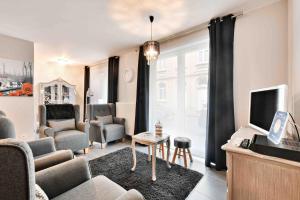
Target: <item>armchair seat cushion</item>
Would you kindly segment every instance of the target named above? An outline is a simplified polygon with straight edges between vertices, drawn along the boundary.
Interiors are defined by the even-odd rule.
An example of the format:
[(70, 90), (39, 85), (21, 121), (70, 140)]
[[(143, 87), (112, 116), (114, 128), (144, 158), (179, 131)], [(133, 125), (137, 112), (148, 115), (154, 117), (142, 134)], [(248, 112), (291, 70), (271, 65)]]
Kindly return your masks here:
[(106, 177), (104, 176), (98, 176), (94, 178), (89, 180), (70, 190), (54, 198), (53, 200), (105, 200), (114, 200), (116, 199), (127, 192), (126, 190)]
[(85, 138), (89, 136), (85, 133), (77, 130), (68, 130), (64, 131), (56, 132), (54, 140), (55, 138), (56, 149), (59, 150), (70, 149), (73, 151), (77, 151), (86, 148), (88, 145), (88, 139)]
[(103, 126), (103, 130), (106, 137), (104, 138), (106, 138), (106, 142), (109, 142), (120, 139), (124, 137), (124, 126), (119, 124), (108, 124)]

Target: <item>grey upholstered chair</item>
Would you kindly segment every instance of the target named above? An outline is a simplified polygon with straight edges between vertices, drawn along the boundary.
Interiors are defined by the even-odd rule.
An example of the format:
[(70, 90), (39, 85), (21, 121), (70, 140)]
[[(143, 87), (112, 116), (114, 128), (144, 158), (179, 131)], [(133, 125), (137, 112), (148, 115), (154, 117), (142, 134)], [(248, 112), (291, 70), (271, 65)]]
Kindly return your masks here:
[(0, 141), (0, 164), (0, 200), (35, 200), (36, 193), (35, 188), (35, 184), (39, 185), (49, 199), (58, 200), (142, 200), (144, 199), (140, 193), (134, 189), (127, 191), (117, 184), (113, 182), (104, 176), (97, 176), (92, 179), (87, 162), (82, 158), (77, 158), (35, 173), (34, 170), (34, 163), (32, 153), (27, 143), (13, 139), (5, 139)]
[[(93, 141), (101, 143), (101, 148), (104, 148), (108, 142), (114, 141), (116, 140), (123, 139), (125, 136), (125, 119), (123, 118), (117, 118), (116, 115), (116, 109), (115, 104), (89, 104), (87, 108), (87, 117), (90, 123), (90, 140), (93, 145)], [(105, 124), (95, 118), (98, 117), (108, 116), (111, 115), (113, 119), (112, 122), (113, 123)]]
[[(89, 145), (89, 124), (87, 123), (80, 122), (80, 109), (79, 105), (65, 104), (52, 104), (48, 105), (39, 105), (40, 128), (39, 133), (40, 131), (40, 137), (45, 137), (49, 136), (54, 138), (55, 142), (56, 149), (60, 150), (65, 149), (70, 149), (75, 152), (75, 151), (84, 150), (84, 153), (86, 153), (86, 149)], [(58, 130), (53, 127), (50, 127), (49, 120), (59, 122), (63, 122), (63, 120), (69, 120), (74, 118), (75, 122), (75, 126), (70, 129), (66, 129)]]
[[(29, 146), (30, 146), (33, 153), (35, 165), (35, 170), (38, 171), (69, 160), (73, 159), (74, 156), (72, 151), (70, 150), (64, 150), (56, 151), (53, 138), (48, 137), (46, 138), (40, 139), (28, 142)], [(5, 113), (2, 111), (0, 111), (0, 139), (15, 138), (16, 138), (16, 135), (14, 126), (13, 122), (9, 119), (5, 117)]]

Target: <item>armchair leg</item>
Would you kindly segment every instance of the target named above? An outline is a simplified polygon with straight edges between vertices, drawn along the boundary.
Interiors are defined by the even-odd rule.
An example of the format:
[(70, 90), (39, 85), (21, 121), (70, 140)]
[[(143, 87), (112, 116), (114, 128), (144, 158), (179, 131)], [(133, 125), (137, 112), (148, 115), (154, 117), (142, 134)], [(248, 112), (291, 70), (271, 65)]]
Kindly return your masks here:
[(107, 143), (101, 143), (101, 149), (105, 149), (107, 145)]
[(93, 146), (93, 142), (95, 141), (90, 141), (90, 146)]
[(89, 148), (88, 150), (88, 148), (84, 148), (83, 150), (84, 154), (88, 153)]

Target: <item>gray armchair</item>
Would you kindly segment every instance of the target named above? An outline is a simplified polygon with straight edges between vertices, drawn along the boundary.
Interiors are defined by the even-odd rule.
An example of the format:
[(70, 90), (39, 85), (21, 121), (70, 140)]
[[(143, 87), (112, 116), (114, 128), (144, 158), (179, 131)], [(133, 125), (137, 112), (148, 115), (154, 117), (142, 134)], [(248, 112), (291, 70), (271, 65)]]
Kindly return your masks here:
[[(105, 147), (107, 143), (113, 141), (117, 140), (122, 139), (125, 137), (125, 119), (123, 118), (117, 118), (116, 115), (116, 109), (115, 104), (89, 104), (87, 107), (87, 117), (90, 124), (90, 138), (91, 143), (96, 142), (102, 143), (101, 144), (101, 148)], [(111, 115), (112, 117), (112, 123), (106, 123), (96, 118), (98, 117), (109, 116)]]
[[(49, 105), (40, 105), (39, 107), (40, 127), (39, 131), (40, 133), (40, 137), (53, 137), (55, 142), (56, 149), (61, 150), (66, 149), (70, 149), (75, 152), (83, 149), (85, 154), (86, 147), (87, 149), (89, 145), (89, 123), (84, 123), (79, 121), (80, 117), (80, 108), (78, 105), (66, 104), (53, 104)], [(72, 120), (73, 118), (75, 121), (75, 125), (72, 127), (63, 127), (66, 126), (61, 124), (68, 120)], [(53, 127), (48, 123), (53, 121), (60, 127)]]
[(92, 178), (89, 169), (87, 162), (82, 158), (74, 159), (35, 173), (34, 168), (33, 155), (28, 145), (24, 142), (12, 139), (6, 139), (0, 141), (0, 194), (0, 199), (27, 200), (35, 200), (36, 193), (35, 188), (35, 184), (38, 184), (45, 193), (49, 199), (60, 200), (113, 200), (143, 200), (144, 198), (139, 192), (134, 189), (127, 191), (117, 184), (113, 182), (104, 176), (99, 176)]
[[(45, 138), (28, 142), (29, 145), (33, 153), (35, 166), (35, 170), (38, 171), (69, 160), (73, 159), (73, 152), (70, 150), (64, 150), (56, 151), (53, 138), (48, 137), (46, 138)], [(15, 138), (16, 138), (15, 128), (13, 123), (10, 119), (6, 118), (4, 112), (0, 111), (0, 139)]]

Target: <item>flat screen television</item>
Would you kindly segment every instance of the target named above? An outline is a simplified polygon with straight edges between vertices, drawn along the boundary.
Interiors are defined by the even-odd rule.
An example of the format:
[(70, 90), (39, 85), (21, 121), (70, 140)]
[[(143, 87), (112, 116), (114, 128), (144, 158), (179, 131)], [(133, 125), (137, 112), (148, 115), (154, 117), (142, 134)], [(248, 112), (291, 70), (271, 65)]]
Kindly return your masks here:
[(250, 90), (250, 101), (249, 122), (249, 126), (265, 134), (268, 134), (272, 123), (273, 118), (277, 110), (278, 111), (287, 111), (287, 85), (280, 85), (274, 87), (266, 88), (255, 90)]

